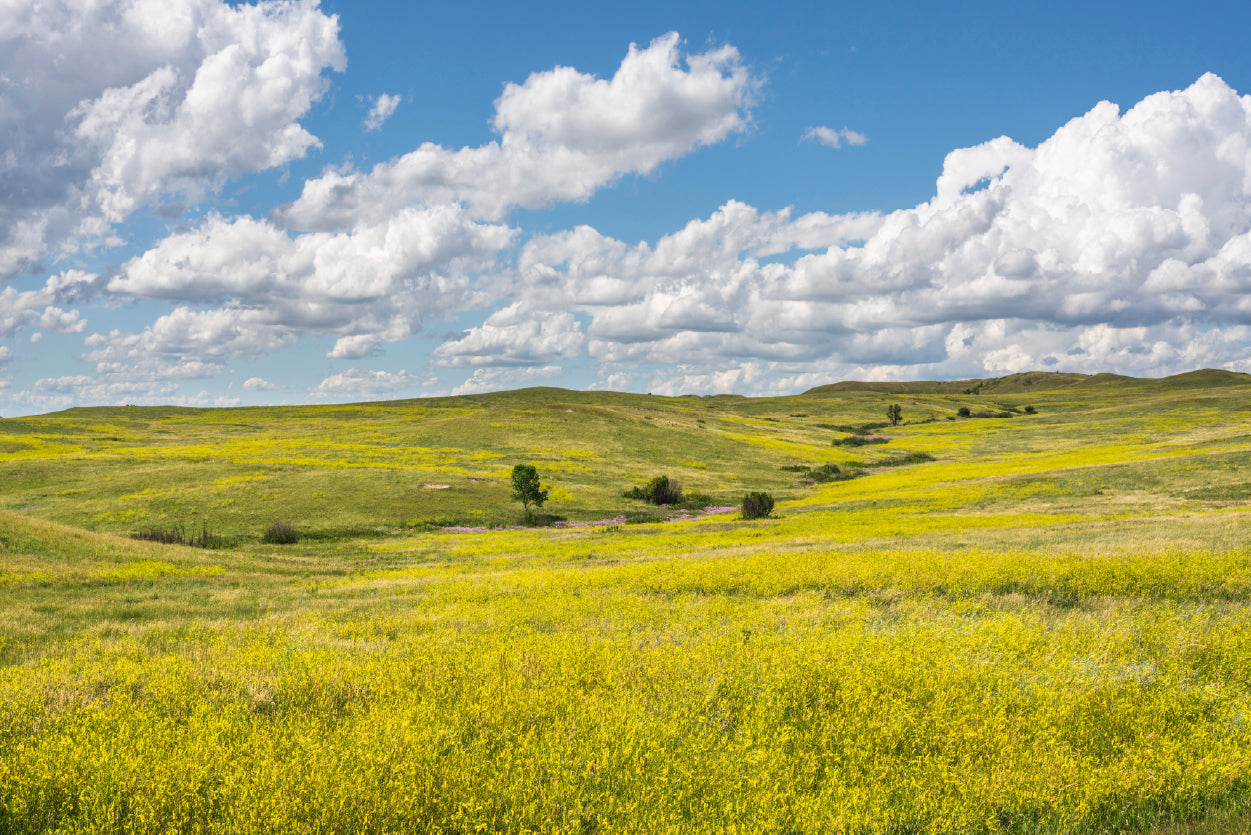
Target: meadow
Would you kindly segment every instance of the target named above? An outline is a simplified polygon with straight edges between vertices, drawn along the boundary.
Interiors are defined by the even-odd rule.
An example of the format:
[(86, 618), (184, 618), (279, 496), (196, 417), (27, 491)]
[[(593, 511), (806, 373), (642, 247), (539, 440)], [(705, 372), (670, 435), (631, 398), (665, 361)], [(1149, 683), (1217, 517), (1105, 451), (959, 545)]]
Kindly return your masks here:
[[(788, 398), (667, 397), (538, 389), (466, 397), (333, 406), (202, 410), (116, 406), (0, 420), (0, 832), (325, 832), (1238, 833), (1251, 827), (1251, 376), (1202, 371), (1162, 380), (1031, 374), (984, 382), (976, 394), (957, 384), (832, 386)], [(758, 489), (777, 497), (774, 519), (746, 520), (729, 511), (689, 519), (621, 495), (664, 473), (723, 507)], [(525, 528), (508, 482), (514, 463), (534, 463), (551, 493), (545, 510), (569, 524)], [(176, 529), (213, 532), (210, 549), (137, 540), (136, 533)], [(300, 532), (295, 545), (266, 544), (261, 535), (276, 520)], [(813, 484), (813, 469), (832, 463), (853, 478)], [(886, 443), (846, 444), (855, 427), (887, 437)], [(903, 424), (881, 427), (890, 403), (902, 405)]]

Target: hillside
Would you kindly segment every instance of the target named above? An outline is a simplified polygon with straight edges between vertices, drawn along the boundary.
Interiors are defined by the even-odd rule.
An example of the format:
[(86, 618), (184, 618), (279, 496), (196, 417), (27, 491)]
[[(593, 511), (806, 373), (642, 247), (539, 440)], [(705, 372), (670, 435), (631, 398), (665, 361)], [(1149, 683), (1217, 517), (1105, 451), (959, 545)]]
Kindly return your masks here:
[(1251, 382), (1251, 375), (1223, 370), (1204, 369), (1163, 378), (1137, 378), (1105, 373), (1091, 375), (1087, 374), (1033, 371), (1013, 374), (995, 378), (980, 378), (952, 381), (874, 382), (845, 381), (821, 386), (809, 390), (804, 394), (817, 394), (860, 391), (901, 394), (969, 393), (988, 394), (1018, 394), (1028, 391), (1050, 391), (1067, 389), (1074, 386), (1093, 387), (1128, 384), (1153, 385), (1169, 388), (1207, 388), (1219, 386), (1246, 385)]
[[(1251, 386), (1244, 375), (1199, 372), (1156, 381), (1018, 375), (979, 393), (824, 388), (786, 398), (675, 398), (541, 388), (448, 399), (257, 409), (98, 408), (0, 422), (0, 831), (446, 831), (1139, 832), (1246, 831), (1251, 792), (1251, 680)], [(508, 478), (514, 463), (533, 462), (552, 493), (545, 509), (570, 524), (523, 528)], [(662, 472), (707, 495), (711, 514), (656, 508), (621, 494)], [(752, 489), (777, 497), (775, 517), (751, 522), (725, 510)], [(137, 541), (129, 535), (181, 526), (211, 548)], [(298, 543), (262, 541), (274, 520), (292, 523)], [(884, 425), (890, 403), (904, 410), (900, 426)]]

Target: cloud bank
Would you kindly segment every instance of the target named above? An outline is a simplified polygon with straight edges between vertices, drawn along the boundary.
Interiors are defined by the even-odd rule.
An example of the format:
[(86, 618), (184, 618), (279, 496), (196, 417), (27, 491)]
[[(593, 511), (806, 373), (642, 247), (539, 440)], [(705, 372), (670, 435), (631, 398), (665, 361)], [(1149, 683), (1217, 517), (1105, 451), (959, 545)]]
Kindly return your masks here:
[[(847, 376), (882, 378), (982, 375), (1038, 368), (1156, 374), (1209, 365), (1248, 368), (1251, 291), (1251, 102), (1211, 74), (1184, 90), (1154, 94), (1124, 113), (1104, 101), (1031, 150), (1005, 137), (949, 153), (931, 201), (882, 216), (772, 216), (735, 202), (653, 245), (628, 246), (585, 228), (529, 240), (518, 261), (526, 299), (536, 319), (560, 310), (586, 314), (587, 353), (608, 374), (662, 392), (717, 390), (789, 391)], [(811, 250), (782, 261), (763, 257), (790, 248)]]

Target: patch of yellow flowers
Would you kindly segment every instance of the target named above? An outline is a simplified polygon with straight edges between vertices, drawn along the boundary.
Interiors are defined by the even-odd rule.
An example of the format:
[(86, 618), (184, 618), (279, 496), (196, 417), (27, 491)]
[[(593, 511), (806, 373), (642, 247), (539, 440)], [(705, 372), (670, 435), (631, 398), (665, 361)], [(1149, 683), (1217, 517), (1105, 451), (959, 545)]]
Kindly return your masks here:
[[(896, 551), (773, 553), (624, 561), (576, 560), (576, 541), (566, 561), (428, 565), (420, 572), (373, 572), (323, 589), (314, 604), (262, 618), (124, 626), (105, 636), (72, 639), (0, 668), (0, 830), (7, 832), (473, 832), (1086, 832), (1129, 831), (1251, 801), (1251, 559), (1245, 554), (1181, 553), (1100, 556), (1030, 553)], [(167, 566), (151, 563), (120, 568), (111, 579), (162, 574)]]

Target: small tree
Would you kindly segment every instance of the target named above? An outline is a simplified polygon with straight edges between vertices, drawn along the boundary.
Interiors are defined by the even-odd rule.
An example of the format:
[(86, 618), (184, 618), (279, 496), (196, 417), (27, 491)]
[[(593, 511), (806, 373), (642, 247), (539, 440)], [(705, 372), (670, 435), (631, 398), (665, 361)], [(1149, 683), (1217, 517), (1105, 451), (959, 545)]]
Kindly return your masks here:
[(532, 520), (531, 503), (536, 507), (541, 507), (548, 498), (548, 491), (542, 488), (536, 468), (529, 464), (517, 464), (513, 469), (511, 479), (513, 490), (511, 499), (522, 502), (525, 512), (527, 521)]
[(971, 412), (968, 406), (963, 406), (958, 409), (957, 415), (960, 417), (965, 418), (971, 417)]
[(886, 410), (886, 414), (892, 426), (897, 426), (902, 418), (902, 410), (900, 404), (890, 404)]
[(525, 509), (525, 521), (533, 520), (534, 516), (530, 509), (530, 505), (537, 507), (543, 507), (543, 502), (547, 501), (547, 492), (539, 482), (539, 471), (534, 468), (534, 464), (517, 464), (513, 469), (513, 502), (520, 502)]

